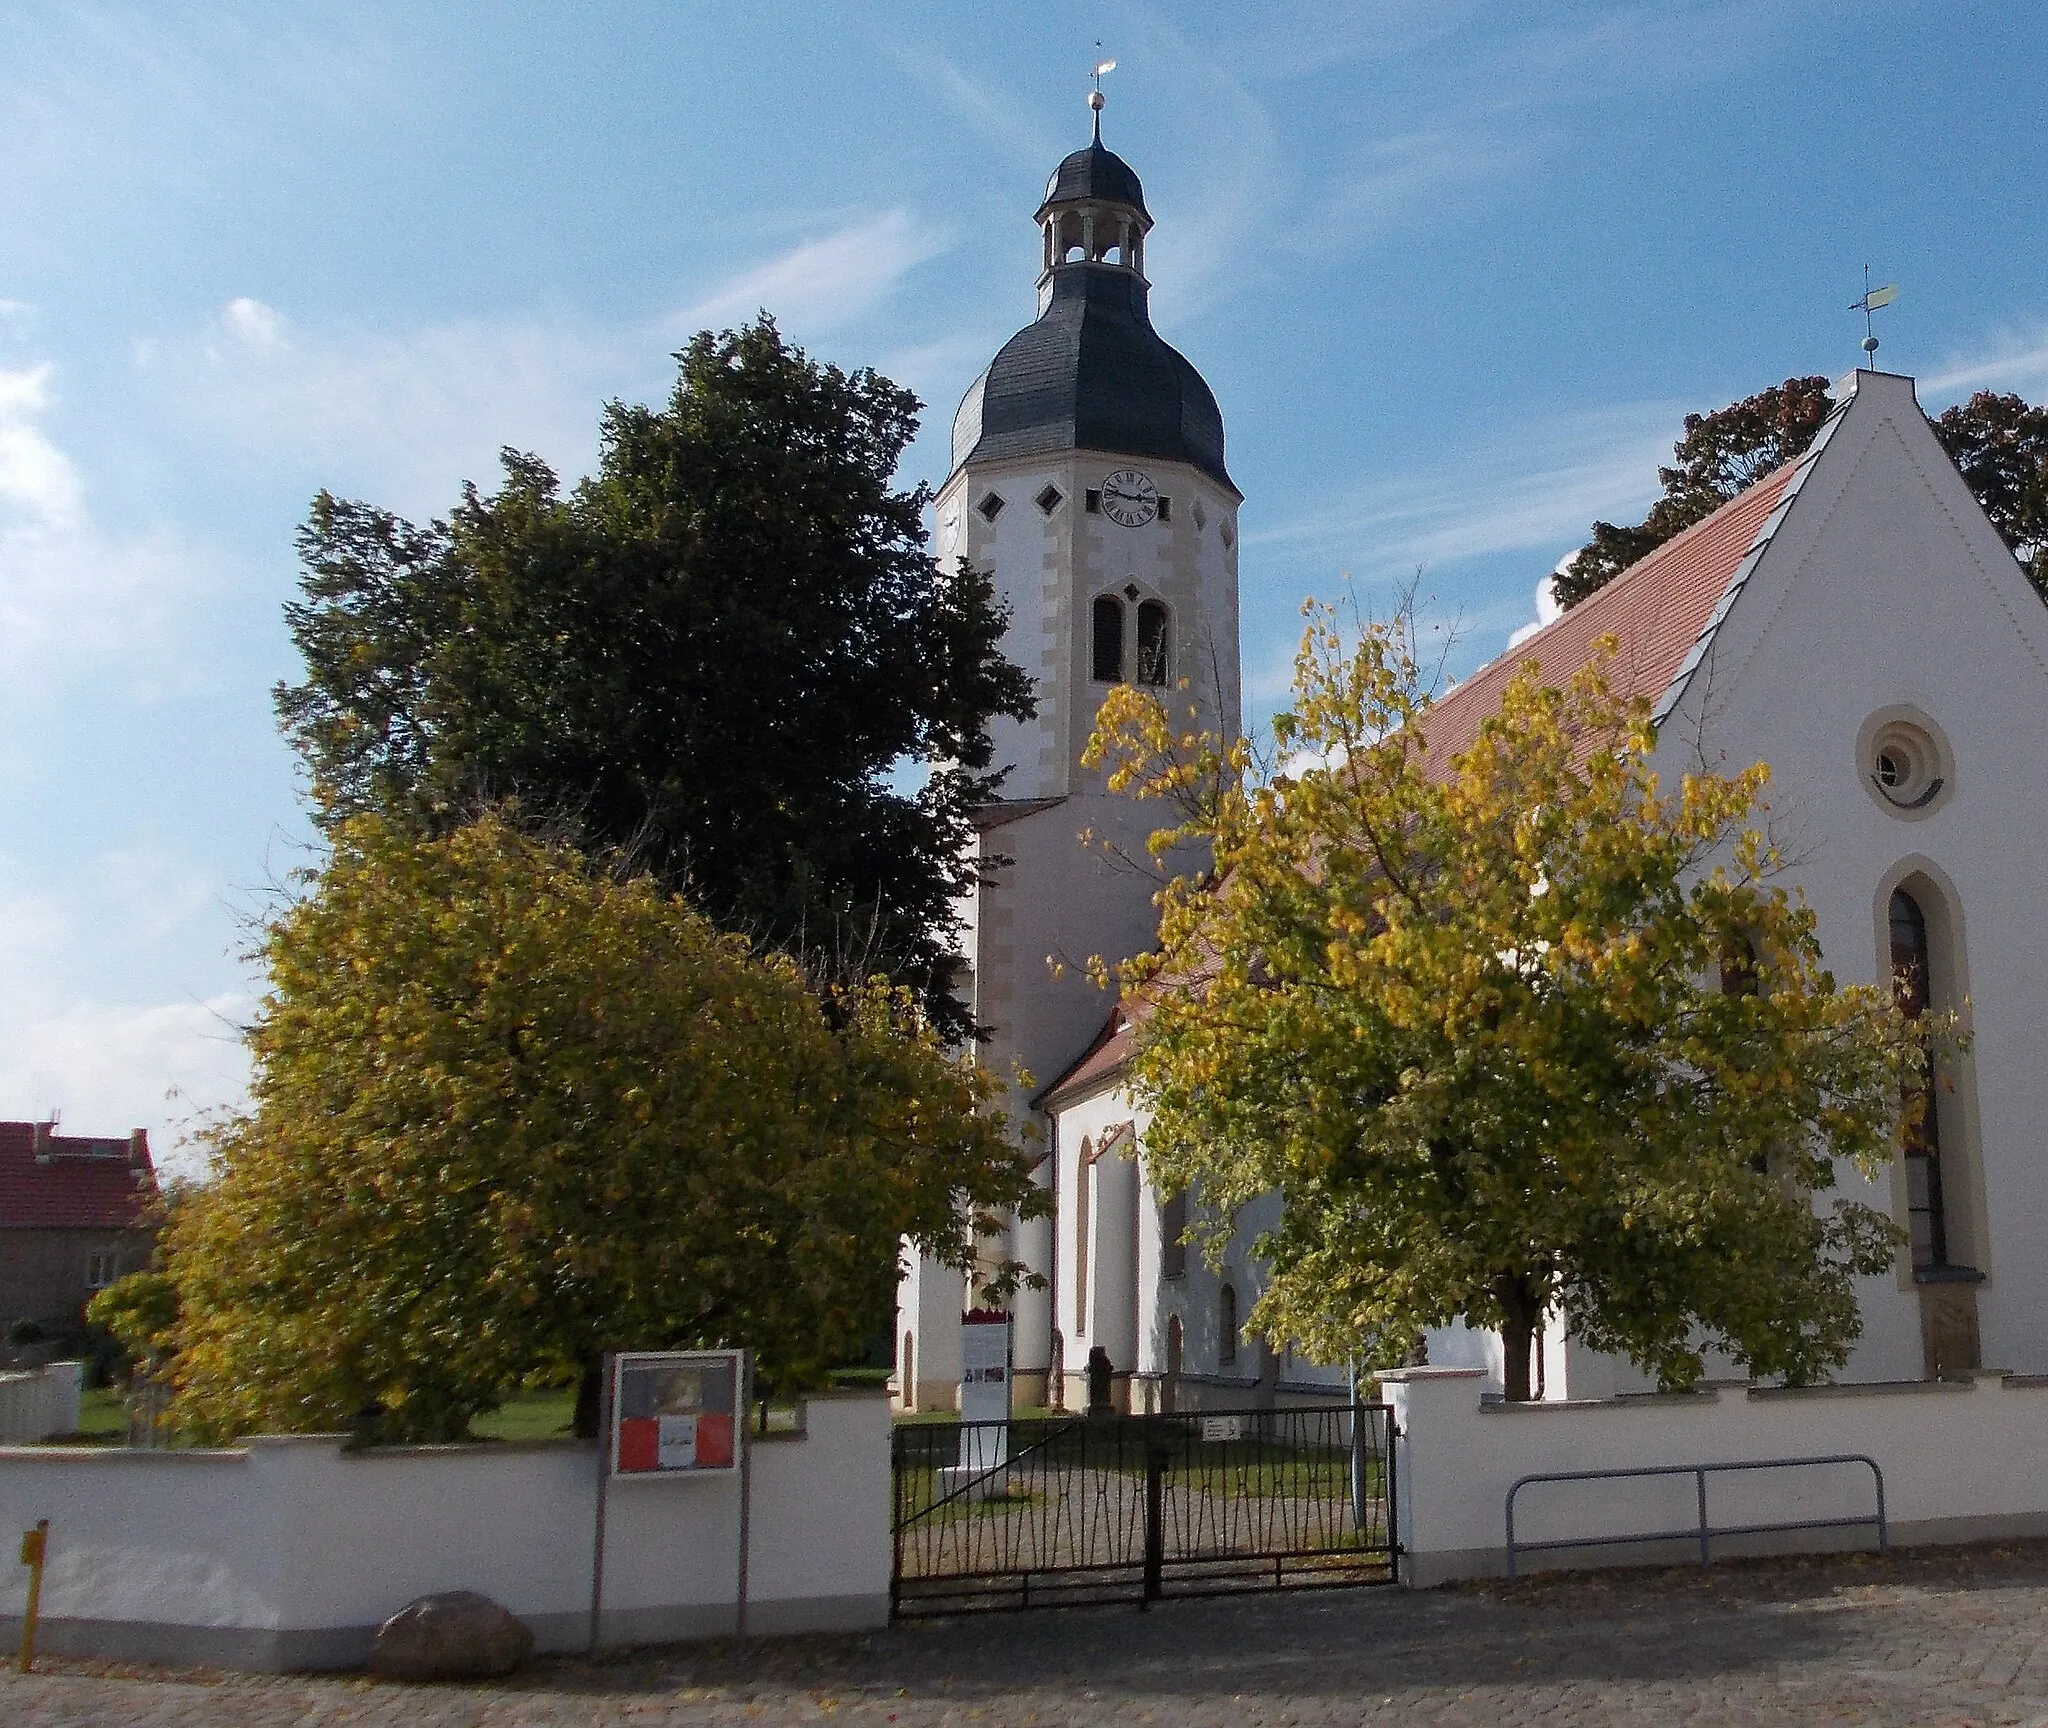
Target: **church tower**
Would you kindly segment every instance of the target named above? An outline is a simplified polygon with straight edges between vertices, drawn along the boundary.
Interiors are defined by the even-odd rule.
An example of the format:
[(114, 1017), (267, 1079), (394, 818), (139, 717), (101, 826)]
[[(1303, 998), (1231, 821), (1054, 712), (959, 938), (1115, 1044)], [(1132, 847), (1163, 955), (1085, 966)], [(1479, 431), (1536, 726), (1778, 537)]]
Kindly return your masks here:
[[(1086, 1051), (1102, 1030), (1112, 1002), (1084, 973), (1091, 956), (1115, 962), (1153, 946), (1158, 924), (1144, 841), (1165, 813), (1105, 791), (1103, 775), (1080, 766), (1099, 705), (1117, 682), (1157, 687), (1200, 728), (1234, 738), (1240, 730), (1236, 491), (1225, 465), (1223, 423), (1213, 394), (1192, 365), (1152, 329), (1144, 264), (1151, 220), (1137, 173), (1101, 143), (1098, 96), (1095, 140), (1058, 164), (1035, 216), (1040, 240), (1037, 319), (1009, 340), (965, 395), (952, 424), (951, 473), (936, 497), (936, 553), (946, 568), (961, 557), (990, 572), (1011, 616), (1003, 652), (1036, 680), (1037, 713), (1030, 722), (995, 721), (996, 763), (1009, 769), (1000, 801), (985, 812), (980, 843), (989, 880), (963, 908), (967, 1000), (993, 1036), (979, 1056), (1003, 1075), (1026, 1070), (1031, 1084), (1012, 1090), (1011, 1115), (1035, 1154), (1049, 1154), (1048, 1126), (1030, 1101)], [(899, 1390), (914, 1408), (950, 1408), (959, 1376), (960, 1277), (921, 1263), (899, 1292)], [(1022, 1290), (1012, 1303), (1017, 1405), (1042, 1403), (1057, 1350), (1050, 1292)], [(1015, 1225), (1008, 1252), (1049, 1277), (1055, 1236), (1048, 1220)]]

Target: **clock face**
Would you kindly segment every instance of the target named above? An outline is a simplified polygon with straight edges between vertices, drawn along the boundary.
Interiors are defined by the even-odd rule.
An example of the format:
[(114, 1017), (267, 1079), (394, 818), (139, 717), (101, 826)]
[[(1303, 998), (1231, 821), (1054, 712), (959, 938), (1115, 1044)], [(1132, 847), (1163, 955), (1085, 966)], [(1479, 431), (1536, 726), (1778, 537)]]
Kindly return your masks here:
[(1121, 526), (1136, 527), (1150, 523), (1158, 513), (1158, 490), (1149, 476), (1137, 470), (1120, 470), (1107, 475), (1100, 489), (1102, 512)]

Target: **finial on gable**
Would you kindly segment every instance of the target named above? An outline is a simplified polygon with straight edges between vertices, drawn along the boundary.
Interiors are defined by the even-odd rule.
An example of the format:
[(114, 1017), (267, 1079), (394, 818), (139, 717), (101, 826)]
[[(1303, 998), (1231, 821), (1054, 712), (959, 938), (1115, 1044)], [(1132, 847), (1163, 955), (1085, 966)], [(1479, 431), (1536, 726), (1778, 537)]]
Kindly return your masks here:
[(1886, 306), (1896, 299), (1898, 290), (1895, 284), (1888, 284), (1873, 290), (1869, 282), (1870, 270), (1867, 262), (1864, 266), (1864, 295), (1857, 301), (1851, 303), (1849, 309), (1863, 311), (1865, 318), (1867, 332), (1860, 345), (1865, 356), (1865, 366), (1871, 369), (1875, 369), (1875, 356), (1880, 345), (1874, 334), (1871, 316), (1873, 312)]

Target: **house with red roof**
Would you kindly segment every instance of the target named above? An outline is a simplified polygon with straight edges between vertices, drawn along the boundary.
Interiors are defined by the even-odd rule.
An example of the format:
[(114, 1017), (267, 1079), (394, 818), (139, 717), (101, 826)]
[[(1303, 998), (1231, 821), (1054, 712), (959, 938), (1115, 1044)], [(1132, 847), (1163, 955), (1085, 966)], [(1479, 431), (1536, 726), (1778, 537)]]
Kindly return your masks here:
[[(2048, 612), (1934, 436), (1908, 377), (1863, 370), (1837, 386), (1838, 406), (1809, 449), (1452, 690), (1429, 712), (1429, 750), (1447, 760), (1468, 746), (1516, 670), (1531, 661), (1560, 684), (1614, 637), (1613, 684), (1652, 703), (1660, 740), (1653, 765), (1668, 785), (1699, 763), (1727, 772), (1769, 763), (1771, 822), (1790, 864), (1785, 881), (1811, 904), (1826, 964), (1842, 981), (1884, 984), (1906, 973), (1926, 1004), (1959, 1012), (1972, 1035), (1968, 1050), (1945, 1063), (1927, 1121), (1875, 1184), (1843, 1168), (1841, 1192), (1889, 1211), (1907, 1240), (1889, 1272), (1858, 1281), (1864, 1332), (1841, 1378), (1852, 1383), (1915, 1380), (1985, 1368), (2048, 1374), (2048, 855)], [(1133, 1403), (1182, 1406), (1341, 1383), (1241, 1332), (1264, 1279), (1248, 1245), (1271, 1219), (1247, 1217), (1218, 1269), (1180, 1246), (1185, 1219), (1151, 1187), (1142, 1158), (1147, 1112), (1128, 1087), (1133, 1011), (1122, 1003), (1039, 1098), (1058, 1203), (1048, 1270), (1064, 1361), (1075, 1364), (1098, 1345), (1134, 1377)], [(1597, 1397), (1649, 1388), (1629, 1362), (1585, 1351), (1556, 1327), (1540, 1341), (1532, 1378), (1550, 1399)], [(1432, 1362), (1501, 1371), (1499, 1338), (1455, 1328), (1429, 1340)]]
[(54, 1338), (77, 1332), (91, 1294), (121, 1276), (147, 1267), (155, 1238), (154, 1212), (159, 1190), (144, 1129), (116, 1139), (59, 1134), (53, 1122), (0, 1122), (0, 1335), (20, 1320), (35, 1321)]

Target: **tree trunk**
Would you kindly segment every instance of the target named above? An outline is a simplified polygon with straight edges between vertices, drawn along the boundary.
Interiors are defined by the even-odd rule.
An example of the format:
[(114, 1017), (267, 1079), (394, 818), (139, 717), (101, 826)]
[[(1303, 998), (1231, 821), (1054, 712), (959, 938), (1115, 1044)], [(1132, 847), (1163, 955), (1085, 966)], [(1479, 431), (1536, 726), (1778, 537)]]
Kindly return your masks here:
[(1531, 1401), (1531, 1355), (1542, 1312), (1542, 1300), (1535, 1280), (1525, 1274), (1499, 1274), (1494, 1281), (1494, 1293), (1502, 1314), (1504, 1396), (1508, 1403)]
[(602, 1356), (585, 1359), (579, 1379), (573, 1419), (573, 1433), (578, 1438), (598, 1439), (601, 1413), (603, 1366)]

